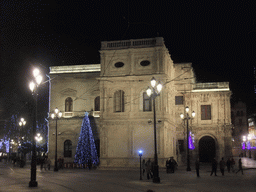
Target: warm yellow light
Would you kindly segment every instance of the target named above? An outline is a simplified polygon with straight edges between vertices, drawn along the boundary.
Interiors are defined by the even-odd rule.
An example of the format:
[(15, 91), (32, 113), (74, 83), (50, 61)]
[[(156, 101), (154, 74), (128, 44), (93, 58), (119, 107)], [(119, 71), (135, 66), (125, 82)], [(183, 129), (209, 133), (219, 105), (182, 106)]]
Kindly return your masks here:
[(154, 87), (155, 87), (156, 83), (156, 81), (154, 77), (151, 79), (151, 86)]
[(56, 115), (52, 113), (51, 116), (53, 120), (55, 116)]
[(147, 95), (150, 97), (152, 93), (152, 91), (149, 86), (148, 89), (146, 91)]
[(194, 118), (196, 114), (194, 110), (192, 113), (192, 117)]
[(36, 79), (36, 81), (38, 85), (41, 84), (42, 80), (42, 76), (40, 75), (39, 75), (35, 77)]
[(62, 116), (62, 112), (59, 112), (58, 115), (60, 119)]
[(181, 119), (184, 119), (184, 114), (180, 114)]
[(189, 111), (189, 109), (188, 105), (185, 109), (185, 110), (188, 114)]
[(157, 86), (157, 90), (159, 94), (160, 93), (162, 89), (162, 84), (159, 82)]
[(29, 85), (30, 90), (33, 92), (34, 92), (35, 88), (35, 83), (33, 82), (32, 81)]
[(55, 110), (56, 115), (57, 114), (58, 114), (59, 111), (57, 107)]
[(22, 122), (19, 122), (19, 125), (22, 126)]
[(33, 70), (33, 74), (35, 78), (36, 77), (39, 75), (40, 72), (37, 68)]

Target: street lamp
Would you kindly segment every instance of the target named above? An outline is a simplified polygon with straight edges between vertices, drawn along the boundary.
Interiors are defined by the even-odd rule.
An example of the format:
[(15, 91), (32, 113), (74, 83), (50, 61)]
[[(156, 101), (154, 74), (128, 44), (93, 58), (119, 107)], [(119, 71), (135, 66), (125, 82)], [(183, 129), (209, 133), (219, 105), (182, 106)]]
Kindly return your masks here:
[[(23, 135), (22, 137), (20, 136), (24, 134), (21, 134), (21, 132), (23, 133), (24, 126), (26, 125), (26, 120), (25, 122), (24, 118), (21, 118), (19, 123), (19, 127), (20, 126), (22, 131), (20, 131), (19, 132), (19, 145), (22, 147)], [(21, 150), (21, 159), (23, 157), (22, 152)]]
[(139, 150), (140, 162), (140, 180), (142, 180), (142, 175), (141, 162), (142, 152), (143, 154), (142, 150)]
[(155, 98), (160, 95), (160, 93), (162, 89), (162, 84), (159, 82), (156, 86), (156, 81), (154, 77), (153, 77), (151, 81), (151, 87), (147, 87), (149, 88), (146, 90), (148, 96), (153, 98), (153, 107), (154, 125), (154, 157), (153, 174), (153, 182), (156, 183), (160, 183), (159, 170), (158, 161), (157, 152), (157, 148), (156, 131), (156, 119), (155, 102)]
[(52, 113), (51, 116), (53, 120), (56, 116), (56, 131), (55, 136), (56, 134), (56, 139), (55, 154), (55, 164), (54, 171), (58, 171), (57, 160), (57, 122), (58, 118), (61, 118), (62, 114), (58, 109), (58, 108), (55, 109), (55, 113)]
[(192, 117), (190, 117), (188, 113), (189, 112), (189, 108), (188, 106), (185, 108), (186, 112), (186, 116), (183, 115), (185, 114), (181, 114), (180, 116), (182, 120), (183, 119), (187, 121), (187, 171), (191, 171), (190, 164), (190, 160), (189, 145), (189, 133), (188, 129), (189, 125), (189, 119), (191, 119), (195, 117), (195, 113), (193, 110), (192, 115)]
[(246, 157), (246, 136), (243, 136), (243, 143), (244, 147), (243, 145), (245, 156), (243, 157)]
[(247, 147), (247, 148), (249, 152), (249, 158), (251, 158), (251, 145), (250, 144), (251, 136), (250, 133), (247, 137), (248, 142)]
[(31, 179), (29, 183), (29, 187), (37, 187), (38, 185), (37, 181), (36, 180), (36, 144), (34, 136), (35, 136), (37, 120), (37, 104), (38, 88), (42, 81), (42, 76), (40, 75), (40, 71), (37, 69), (36, 68), (33, 72), (34, 80), (36, 81), (32, 81), (29, 85), (29, 87), (35, 99), (34, 116), (33, 121), (32, 138), (32, 153), (31, 170)]

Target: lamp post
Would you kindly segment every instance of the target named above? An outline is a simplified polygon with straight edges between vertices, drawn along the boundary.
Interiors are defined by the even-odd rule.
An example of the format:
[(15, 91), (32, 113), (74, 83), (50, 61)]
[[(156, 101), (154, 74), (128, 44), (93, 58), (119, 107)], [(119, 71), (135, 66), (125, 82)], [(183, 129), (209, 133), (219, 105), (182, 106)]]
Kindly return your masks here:
[(147, 91), (146, 91), (148, 96), (153, 98), (153, 107), (154, 125), (154, 157), (153, 174), (153, 182), (156, 183), (160, 183), (159, 170), (158, 162), (157, 151), (157, 147), (156, 130), (156, 118), (155, 103), (155, 99), (160, 93), (162, 89), (162, 84), (159, 82), (156, 86), (156, 81), (154, 77), (153, 77), (151, 81), (151, 87), (148, 87)]
[(35, 83), (33, 80), (29, 85), (31, 92), (32, 90), (32, 95), (33, 95), (35, 99), (34, 116), (33, 121), (32, 138), (32, 153), (31, 170), (31, 179), (29, 183), (29, 187), (37, 187), (38, 185), (37, 181), (36, 180), (36, 144), (34, 136), (35, 136), (37, 120), (37, 104), (38, 88), (42, 81), (42, 76), (40, 75), (40, 71), (37, 69), (36, 68), (33, 72), (33, 75), (35, 79)]
[(190, 117), (188, 113), (189, 112), (189, 108), (188, 105), (185, 109), (186, 111), (186, 115), (184, 118), (184, 114), (182, 114), (180, 115), (181, 119), (183, 119), (187, 121), (187, 171), (191, 171), (190, 164), (190, 160), (189, 145), (189, 127), (188, 129), (189, 125), (189, 119), (191, 119), (195, 117), (195, 113), (193, 110), (192, 115), (192, 117)]
[(14, 140), (12, 139), (10, 140), (9, 138), (9, 162), (11, 159), (11, 148), (14, 146), (10, 146), (14, 144)]
[(142, 152), (143, 154), (142, 150), (139, 150), (140, 162), (140, 180), (142, 180), (142, 175), (141, 162)]
[(246, 157), (246, 136), (243, 136), (244, 148), (244, 153), (245, 153), (244, 157)]
[(58, 118), (61, 118), (62, 114), (56, 107), (55, 111), (56, 112), (51, 114), (51, 116), (53, 120), (56, 116), (56, 131), (55, 136), (56, 134), (56, 139), (55, 154), (55, 164), (54, 171), (58, 171), (57, 160), (57, 124)]
[[(38, 142), (42, 141), (43, 138), (42, 137), (39, 132), (35, 137), (35, 140)], [(41, 157), (41, 152), (40, 155)]]
[(249, 153), (249, 158), (251, 158), (251, 145), (250, 144), (251, 136), (250, 133), (247, 137), (248, 142), (248, 146), (247, 146)]
[[(25, 122), (24, 118), (21, 118), (19, 123), (19, 127), (20, 126), (22, 131), (19, 131), (19, 144), (22, 148), (22, 142), (23, 144), (22, 140), (23, 142), (23, 137), (20, 135), (22, 135), (21, 132), (23, 132), (24, 127), (26, 124), (26, 120)], [(21, 150), (21, 159), (23, 156), (23, 154)]]

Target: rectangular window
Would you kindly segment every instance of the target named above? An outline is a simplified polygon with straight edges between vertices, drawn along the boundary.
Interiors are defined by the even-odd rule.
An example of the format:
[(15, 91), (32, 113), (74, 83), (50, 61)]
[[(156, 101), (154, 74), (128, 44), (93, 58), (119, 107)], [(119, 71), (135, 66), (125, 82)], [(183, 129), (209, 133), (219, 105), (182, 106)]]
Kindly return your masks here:
[(211, 105), (201, 105), (201, 120), (211, 120)]
[(175, 105), (183, 105), (183, 96), (175, 96)]
[(144, 92), (143, 95), (143, 111), (152, 111), (152, 101), (151, 97), (148, 96), (146, 92)]
[(115, 92), (114, 96), (115, 102), (114, 101), (115, 107), (115, 112), (124, 112), (124, 92), (122, 90), (118, 90), (120, 91)]

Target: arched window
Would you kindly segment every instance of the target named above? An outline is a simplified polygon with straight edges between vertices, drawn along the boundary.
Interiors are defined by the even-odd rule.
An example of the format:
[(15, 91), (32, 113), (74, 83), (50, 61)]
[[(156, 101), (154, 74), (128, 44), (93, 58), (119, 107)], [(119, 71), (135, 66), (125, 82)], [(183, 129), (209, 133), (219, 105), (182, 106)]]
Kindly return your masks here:
[(149, 97), (146, 92), (143, 92), (143, 111), (152, 111), (152, 97)]
[(64, 157), (72, 157), (72, 142), (70, 140), (66, 140), (64, 143)]
[(71, 97), (68, 97), (65, 101), (65, 112), (72, 112), (73, 110), (73, 101)]
[(119, 90), (115, 92), (114, 95), (114, 112), (124, 112), (124, 92), (125, 91)]
[(94, 104), (95, 102), (95, 109), (93, 110), (97, 111), (100, 111), (100, 96), (97, 96), (95, 99)]

